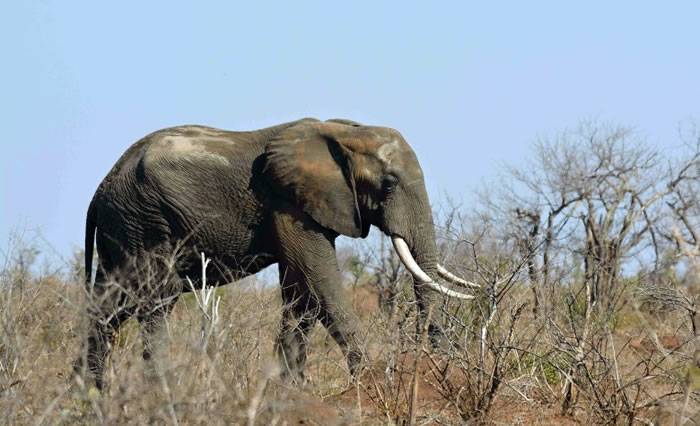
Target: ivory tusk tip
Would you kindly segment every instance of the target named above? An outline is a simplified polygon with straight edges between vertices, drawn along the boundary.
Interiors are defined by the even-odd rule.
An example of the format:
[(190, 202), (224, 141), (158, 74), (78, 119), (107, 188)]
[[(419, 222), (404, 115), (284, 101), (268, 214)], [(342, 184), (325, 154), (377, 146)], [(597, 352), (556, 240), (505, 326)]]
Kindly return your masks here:
[(473, 282), (465, 280), (453, 274), (438, 262), (437, 266), (437, 270), (439, 275), (446, 280), (463, 287), (481, 288), (481, 286)]

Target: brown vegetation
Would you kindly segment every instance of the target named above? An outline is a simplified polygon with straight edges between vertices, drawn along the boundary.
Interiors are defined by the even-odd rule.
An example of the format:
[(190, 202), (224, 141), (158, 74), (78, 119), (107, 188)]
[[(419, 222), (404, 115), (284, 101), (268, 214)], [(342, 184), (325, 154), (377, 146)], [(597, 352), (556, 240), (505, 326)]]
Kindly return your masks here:
[[(79, 309), (83, 295), (78, 285), (51, 277), (32, 278), (23, 289), (3, 292), (2, 307), (13, 307), (3, 314), (0, 381), (0, 409), (7, 424), (67, 424), (84, 423), (139, 424), (156, 422), (194, 424), (377, 424), (400, 422), (456, 424), (471, 419), (491, 424), (568, 424), (605, 421), (605, 407), (615, 411), (615, 398), (641, 384), (633, 409), (636, 418), (651, 420), (661, 415), (678, 420), (686, 417), (698, 408), (692, 397), (683, 410), (685, 392), (695, 391), (700, 368), (689, 366), (693, 344), (683, 315), (668, 315), (663, 321), (632, 308), (620, 311), (618, 321), (627, 324), (608, 336), (596, 336), (597, 347), (590, 349), (589, 378), (574, 379), (576, 386), (569, 414), (561, 412), (562, 388), (569, 373), (565, 337), (547, 334), (526, 309), (519, 313), (504, 306), (528, 296), (528, 291), (515, 292), (503, 307), (504, 314), (495, 325), (482, 363), (477, 336), (461, 330), (460, 345), (444, 351), (433, 350), (415, 340), (411, 309), (397, 314), (393, 325), (378, 308), (375, 292), (362, 287), (355, 289), (367, 332), (365, 339), (368, 364), (357, 382), (351, 382), (341, 354), (320, 326), (313, 335), (306, 384), (299, 389), (277, 381), (272, 346), (278, 325), (280, 308), (277, 289), (247, 289), (231, 286), (217, 292), (221, 297), (219, 326), (204, 351), (200, 344), (200, 314), (191, 295), (179, 301), (169, 321), (167, 350), (163, 351), (164, 381), (145, 378), (137, 324), (129, 324), (120, 331), (107, 373), (108, 389), (101, 395), (93, 388), (82, 388), (71, 379), (71, 365), (78, 352), (82, 323)], [(478, 321), (473, 312), (456, 312), (466, 324)], [(607, 398), (608, 405), (596, 406), (595, 398)], [(651, 331), (661, 336), (657, 350)]]

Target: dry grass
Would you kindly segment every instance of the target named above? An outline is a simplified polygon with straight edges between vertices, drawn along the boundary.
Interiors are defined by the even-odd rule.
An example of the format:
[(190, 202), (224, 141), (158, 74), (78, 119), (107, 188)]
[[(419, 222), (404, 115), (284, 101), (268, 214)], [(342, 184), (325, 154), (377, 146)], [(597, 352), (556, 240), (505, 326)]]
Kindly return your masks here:
[(681, 313), (649, 314), (636, 309), (632, 303), (616, 314), (615, 327), (596, 323), (583, 347), (584, 363), (577, 367), (569, 411), (562, 413), (562, 389), (571, 370), (571, 353), (577, 334), (562, 294), (562, 309), (540, 323), (521, 304), (530, 294), (527, 288), (517, 288), (502, 302), (491, 324), (485, 354), (479, 354), (479, 304), (450, 307), (453, 340), (459, 345), (442, 351), (430, 350), (414, 335), (413, 308), (402, 295), (401, 310), (390, 320), (378, 309), (375, 290), (360, 285), (354, 291), (354, 304), (362, 316), (367, 334), (363, 339), (369, 363), (357, 382), (351, 382), (341, 352), (319, 325), (313, 333), (306, 373), (308, 381), (302, 386), (290, 386), (277, 380), (273, 348), (280, 312), (279, 290), (231, 285), (220, 288), (219, 321), (205, 348), (201, 343), (201, 314), (192, 295), (181, 297), (168, 321), (167, 344), (159, 358), (163, 373), (162, 380), (145, 378), (138, 324), (130, 319), (118, 334), (106, 373), (107, 388), (102, 395), (93, 388), (82, 387), (71, 378), (72, 362), (77, 356), (84, 325), (82, 286), (54, 275), (35, 277), (6, 267), (0, 289), (0, 422), (4, 424), (144, 424), (148, 423), (219, 424), (457, 424), (466, 422), (492, 424), (554, 424), (599, 423), (692, 424), (698, 409), (696, 390), (700, 387), (700, 370), (687, 317)]

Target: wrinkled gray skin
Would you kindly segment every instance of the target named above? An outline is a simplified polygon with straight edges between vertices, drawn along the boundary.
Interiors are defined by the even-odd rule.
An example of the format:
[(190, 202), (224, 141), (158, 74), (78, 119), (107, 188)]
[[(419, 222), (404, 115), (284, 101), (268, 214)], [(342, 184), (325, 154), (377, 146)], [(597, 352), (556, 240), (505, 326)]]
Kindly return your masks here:
[[(351, 373), (355, 373), (361, 358), (359, 321), (342, 294), (341, 279), (335, 252), (335, 238), (340, 234), (364, 238), (373, 224), (387, 235), (403, 237), (422, 270), (436, 279), (437, 252), (430, 206), (419, 161), (399, 132), (389, 128), (364, 126), (347, 120), (302, 120), (256, 131), (234, 132), (199, 126), (183, 126), (161, 130), (144, 137), (126, 151), (99, 186), (88, 208), (85, 245), (87, 277), (91, 275), (94, 237), (100, 258), (94, 285), (87, 284), (91, 295), (90, 324), (82, 358), (76, 366), (93, 378), (99, 389), (103, 384), (103, 369), (113, 335), (121, 323), (135, 315), (141, 324), (144, 341), (144, 360), (152, 357), (154, 335), (181, 292), (189, 290), (182, 285), (185, 276), (192, 278), (201, 276), (200, 252), (213, 259), (208, 269), (208, 282), (224, 284), (254, 273), (273, 263), (278, 263), (284, 312), (275, 348), (287, 377), (300, 379), (306, 358), (306, 335), (317, 320), (323, 324), (345, 354)], [(420, 283), (414, 282), (422, 325), (440, 296)], [(429, 334), (439, 340), (436, 311), (430, 316)]]

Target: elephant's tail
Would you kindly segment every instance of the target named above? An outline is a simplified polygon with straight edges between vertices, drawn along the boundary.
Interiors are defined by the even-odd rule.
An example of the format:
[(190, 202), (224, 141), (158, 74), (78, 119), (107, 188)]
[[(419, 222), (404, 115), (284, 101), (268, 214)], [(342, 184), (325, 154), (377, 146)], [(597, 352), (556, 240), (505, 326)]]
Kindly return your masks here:
[(92, 278), (92, 268), (95, 234), (97, 226), (96, 225), (96, 206), (95, 197), (93, 197), (88, 208), (86, 220), (85, 235), (85, 245), (84, 249), (85, 257), (85, 282), (88, 287), (90, 286)]

